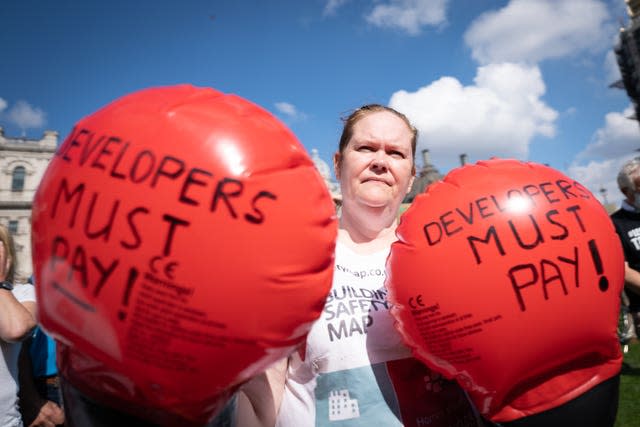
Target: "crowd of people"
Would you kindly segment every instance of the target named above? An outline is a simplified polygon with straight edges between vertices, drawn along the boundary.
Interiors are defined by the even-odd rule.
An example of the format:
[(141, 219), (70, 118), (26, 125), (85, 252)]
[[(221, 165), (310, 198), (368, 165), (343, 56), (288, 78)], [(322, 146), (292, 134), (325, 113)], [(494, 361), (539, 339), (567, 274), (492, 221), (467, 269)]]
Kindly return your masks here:
[(620, 208), (611, 215), (614, 225), (622, 243), (625, 259), (625, 290), (623, 296), (623, 303), (628, 309), (632, 322), (628, 338), (637, 340), (640, 329), (640, 158), (633, 158), (623, 165), (617, 177), (618, 187), (625, 197)]
[[(462, 388), (456, 382), (444, 380), (413, 357), (395, 329), (388, 309), (372, 311), (366, 334), (356, 334), (330, 339), (327, 334), (327, 319), (323, 316), (312, 326), (305, 346), (241, 387), (225, 410), (211, 425), (300, 427), (329, 425), (333, 422), (357, 419), (360, 425), (401, 426), (425, 420), (423, 424), (435, 427), (456, 426), (488, 426), (493, 424), (482, 418)], [(342, 190), (338, 237), (335, 252), (335, 266), (332, 290), (339, 290), (357, 280), (359, 287), (376, 296), (384, 295), (384, 275), (353, 277), (353, 271), (385, 270), (385, 261), (396, 236), (399, 206), (412, 185), (415, 174), (416, 129), (404, 115), (386, 106), (374, 104), (361, 107), (346, 118), (334, 161), (335, 173)], [(0, 425), (10, 427), (64, 425), (64, 419), (56, 369), (54, 343), (38, 326), (34, 287), (32, 283), (18, 284), (14, 282), (15, 254), (10, 234), (0, 226), (0, 341), (4, 363), (0, 365)], [(640, 242), (636, 241), (635, 231), (640, 229), (640, 159), (626, 164), (617, 179), (626, 198), (621, 208), (612, 217), (622, 241), (627, 261), (625, 279), (637, 329), (640, 325)], [(619, 383), (613, 381), (586, 397), (528, 423), (524, 420), (505, 424), (511, 426), (556, 425), (558, 419), (571, 420), (572, 411), (584, 411), (587, 406), (612, 405), (609, 399), (599, 399), (598, 393), (607, 393)], [(425, 377), (437, 380), (438, 394), (424, 387)], [(349, 393), (358, 394), (357, 402)]]
[(18, 427), (22, 426), (49, 427), (64, 425), (64, 413), (61, 407), (57, 370), (55, 362), (55, 342), (37, 326), (37, 310), (34, 283), (16, 283), (15, 277), (16, 267), (16, 255), (13, 239), (9, 231), (4, 225), (0, 225), (0, 344), (4, 364), (0, 362), (0, 425), (4, 427)]

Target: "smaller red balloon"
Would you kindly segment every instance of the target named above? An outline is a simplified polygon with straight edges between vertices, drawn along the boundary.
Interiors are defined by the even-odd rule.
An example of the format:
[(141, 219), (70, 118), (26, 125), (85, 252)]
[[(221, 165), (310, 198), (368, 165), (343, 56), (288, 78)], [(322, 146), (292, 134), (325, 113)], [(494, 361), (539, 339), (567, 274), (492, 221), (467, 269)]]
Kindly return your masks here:
[(620, 243), (608, 215), (599, 201), (581, 184), (546, 166), (512, 160), (490, 160), (456, 169), (417, 198), (402, 217), (387, 265), (387, 285), (400, 332), (417, 357), (433, 369), (455, 379), (467, 390), (482, 414), (490, 419), (503, 422), (521, 418), (560, 406), (620, 372), (622, 358), (616, 334), (619, 299), (624, 279), (624, 259)]

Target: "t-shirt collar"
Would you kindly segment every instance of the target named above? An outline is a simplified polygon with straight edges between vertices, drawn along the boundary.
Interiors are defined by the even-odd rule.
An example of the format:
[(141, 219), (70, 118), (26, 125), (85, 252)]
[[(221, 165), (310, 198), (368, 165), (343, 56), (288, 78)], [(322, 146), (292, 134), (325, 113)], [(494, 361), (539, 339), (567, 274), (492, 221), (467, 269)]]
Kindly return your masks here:
[(625, 200), (623, 200), (621, 206), (622, 209), (628, 211), (637, 213), (638, 211), (634, 206), (630, 204)]

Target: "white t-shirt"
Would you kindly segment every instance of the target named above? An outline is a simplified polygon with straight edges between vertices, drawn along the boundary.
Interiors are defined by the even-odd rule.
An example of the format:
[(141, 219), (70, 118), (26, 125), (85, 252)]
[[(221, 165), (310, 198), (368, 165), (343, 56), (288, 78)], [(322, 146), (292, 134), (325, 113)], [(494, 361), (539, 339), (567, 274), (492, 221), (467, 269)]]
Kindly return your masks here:
[[(22, 343), (10, 343), (0, 340), (0, 347), (2, 351), (2, 360), (0, 360), (0, 426), (5, 427), (22, 427), (22, 422), (18, 407), (18, 358)], [(36, 302), (34, 285), (24, 284), (22, 285), (15, 285), (12, 292), (16, 299), (21, 302), (30, 301)]]
[(456, 427), (477, 426), (477, 419), (464, 393), (456, 384), (446, 381), (413, 358), (395, 328), (386, 297), (388, 291), (384, 288), (385, 266), (388, 250), (368, 255), (359, 255), (339, 242), (336, 248), (336, 260), (332, 288), (320, 318), (313, 326), (307, 338), (306, 348), (290, 357), (283, 399), (278, 416), (276, 427), (339, 426), (401, 426)]

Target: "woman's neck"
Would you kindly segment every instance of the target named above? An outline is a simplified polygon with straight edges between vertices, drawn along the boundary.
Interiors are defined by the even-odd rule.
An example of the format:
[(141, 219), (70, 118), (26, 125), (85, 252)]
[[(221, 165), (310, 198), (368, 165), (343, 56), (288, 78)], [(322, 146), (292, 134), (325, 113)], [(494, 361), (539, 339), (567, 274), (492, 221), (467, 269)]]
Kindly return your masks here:
[[(395, 234), (395, 230), (397, 226), (397, 215), (389, 213), (388, 209), (372, 209), (366, 212), (361, 209), (357, 209), (351, 210), (347, 208), (343, 207), (341, 214), (338, 236), (339, 241), (358, 253), (373, 253), (386, 248), (397, 239)], [(353, 211), (358, 212), (355, 215)]]

